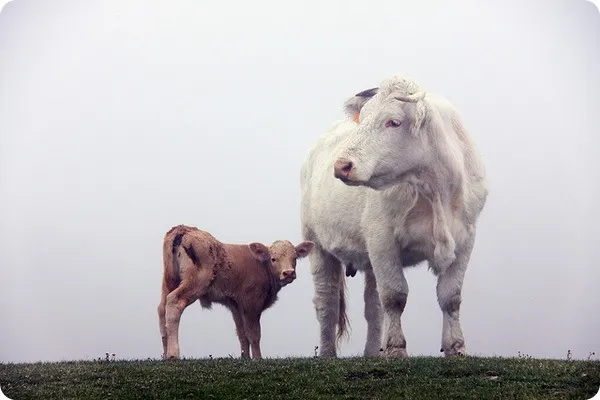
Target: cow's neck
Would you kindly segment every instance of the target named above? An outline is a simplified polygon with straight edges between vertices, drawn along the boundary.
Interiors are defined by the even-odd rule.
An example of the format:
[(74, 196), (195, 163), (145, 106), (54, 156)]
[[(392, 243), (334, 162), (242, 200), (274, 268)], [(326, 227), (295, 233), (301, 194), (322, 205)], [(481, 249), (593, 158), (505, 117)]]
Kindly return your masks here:
[(436, 170), (432, 168), (423, 168), (406, 173), (402, 178), (403, 184), (399, 185), (396, 190), (388, 192), (388, 201), (399, 202), (404, 218), (422, 201), (428, 202), (431, 210), (432, 238), (435, 243), (433, 258), (434, 263), (440, 270), (445, 268), (453, 261), (455, 246), (455, 241), (452, 228), (462, 207), (463, 196), (462, 185), (452, 180), (444, 180), (445, 175), (443, 171)]
[(435, 245), (433, 260), (435, 268), (441, 270), (445, 269), (448, 265), (454, 261), (456, 244), (452, 228), (457, 218), (457, 214), (462, 210), (463, 192), (462, 181), (449, 174), (447, 170), (443, 169), (443, 163), (437, 170), (433, 167), (418, 176), (417, 191), (430, 203), (432, 212), (432, 232)]
[(429, 201), (432, 205), (432, 207), (444, 210), (449, 215), (454, 215), (458, 208), (460, 208), (460, 202), (463, 198), (463, 182), (461, 178), (443, 165), (434, 165), (414, 172), (406, 179), (407, 183), (414, 185), (417, 192)]

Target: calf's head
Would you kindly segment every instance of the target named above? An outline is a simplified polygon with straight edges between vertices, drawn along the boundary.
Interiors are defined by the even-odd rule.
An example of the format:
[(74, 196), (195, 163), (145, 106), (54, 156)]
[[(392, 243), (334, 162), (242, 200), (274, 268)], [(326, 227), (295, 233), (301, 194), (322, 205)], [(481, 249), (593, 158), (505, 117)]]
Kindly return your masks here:
[(397, 183), (405, 176), (426, 164), (431, 157), (428, 139), (429, 119), (430, 109), (425, 99), (426, 93), (413, 81), (399, 77), (392, 77), (382, 82), (377, 90), (365, 91), (369, 96), (365, 102), (364, 91), (353, 97), (362, 101), (350, 101), (356, 107), (346, 107), (346, 113), (359, 113), (359, 117), (354, 119), (359, 123), (349, 135), (348, 145), (334, 162), (334, 176), (348, 185), (362, 185), (378, 189), (383, 189)]
[(306, 257), (313, 248), (314, 243), (310, 241), (305, 241), (295, 246), (287, 240), (276, 241), (269, 247), (259, 243), (252, 243), (248, 246), (256, 259), (265, 264), (270, 268), (270, 272), (277, 278), (282, 287), (292, 282), (296, 279), (296, 263), (297, 259)]

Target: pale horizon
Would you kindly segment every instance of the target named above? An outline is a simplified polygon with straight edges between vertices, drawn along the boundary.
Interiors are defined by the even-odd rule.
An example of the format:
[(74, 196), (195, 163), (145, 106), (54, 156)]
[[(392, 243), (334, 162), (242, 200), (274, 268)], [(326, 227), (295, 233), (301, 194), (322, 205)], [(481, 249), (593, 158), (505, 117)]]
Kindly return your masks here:
[[(228, 243), (302, 241), (300, 225), (300, 165), (317, 138), (343, 116), (343, 102), (356, 93), (375, 86), (391, 75), (404, 75), (455, 103), (483, 158), (488, 175), (489, 197), (478, 223), (476, 243), (464, 281), (461, 321), (468, 354), (481, 356), (566, 358), (569, 350), (574, 359), (600, 358), (600, 265), (595, 251), (600, 237), (600, 90), (600, 12), (588, 1), (469, 2), (451, 5), (441, 1), (361, 2), (244, 3), (227, 1), (202, 5), (192, 1), (147, 3), (140, 0), (70, 1), (13, 0), (0, 12), (0, 157), (0, 363), (94, 359), (114, 353), (117, 359), (161, 358), (162, 348), (157, 316), (162, 271), (162, 240), (168, 229), (177, 224), (193, 225)], [(298, 262), (296, 281), (281, 290), (277, 303), (262, 315), (262, 357), (313, 357), (319, 338), (308, 258)], [(442, 314), (436, 300), (434, 275), (423, 265), (405, 270), (410, 291), (402, 322), (409, 355), (440, 356)], [(180, 327), (181, 357), (190, 358), (241, 356), (230, 312), (218, 304), (209, 312), (195, 303), (184, 311)], [(351, 339), (341, 343), (339, 356), (361, 356), (367, 332), (363, 311), (363, 274), (346, 280)]]

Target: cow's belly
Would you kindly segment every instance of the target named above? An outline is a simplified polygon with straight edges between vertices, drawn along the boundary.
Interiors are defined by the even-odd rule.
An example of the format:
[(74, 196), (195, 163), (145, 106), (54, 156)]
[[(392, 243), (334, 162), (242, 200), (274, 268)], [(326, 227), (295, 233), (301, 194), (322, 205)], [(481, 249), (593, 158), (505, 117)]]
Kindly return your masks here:
[(402, 267), (409, 267), (414, 266), (424, 261), (428, 258), (425, 253), (416, 249), (402, 249), (400, 252)]
[(325, 250), (334, 256), (341, 262), (346, 265), (352, 264), (356, 270), (361, 270), (367, 267), (369, 260), (364, 237), (359, 225), (360, 220), (350, 217), (346, 219), (342, 218), (333, 222), (332, 224), (320, 224), (314, 228), (318, 241)]
[(312, 204), (317, 206), (312, 209), (312, 228), (320, 245), (328, 252), (333, 255), (345, 265), (352, 264), (356, 270), (361, 270), (367, 267), (369, 263), (365, 240), (361, 226), (361, 216), (364, 209), (364, 194), (365, 188), (347, 186), (335, 178), (327, 176), (324, 180), (326, 181), (325, 187), (331, 188), (326, 194), (323, 189), (313, 194)]
[(413, 266), (431, 258), (433, 256), (434, 246), (432, 239), (432, 222), (430, 218), (425, 218), (417, 221), (404, 220), (404, 223), (396, 228), (394, 233), (397, 241), (402, 264), (405, 267)]

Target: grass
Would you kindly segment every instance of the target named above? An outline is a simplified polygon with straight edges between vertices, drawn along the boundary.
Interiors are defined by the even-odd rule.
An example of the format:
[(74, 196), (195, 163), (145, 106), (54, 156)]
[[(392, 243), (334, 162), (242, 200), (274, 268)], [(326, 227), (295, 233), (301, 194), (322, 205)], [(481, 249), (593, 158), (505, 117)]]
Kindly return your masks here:
[(327, 359), (311, 358), (250, 360), (232, 359), (211, 359), (164, 361), (159, 360), (137, 361), (99, 361), (17, 364), (0, 364), (0, 386), (4, 394), (14, 400), (37, 399), (222, 399), (460, 399), (590, 399), (597, 393), (600, 386), (600, 361), (547, 360), (528, 358), (485, 358), (469, 357), (458, 359), (423, 357), (412, 357), (407, 359), (361, 358)]

